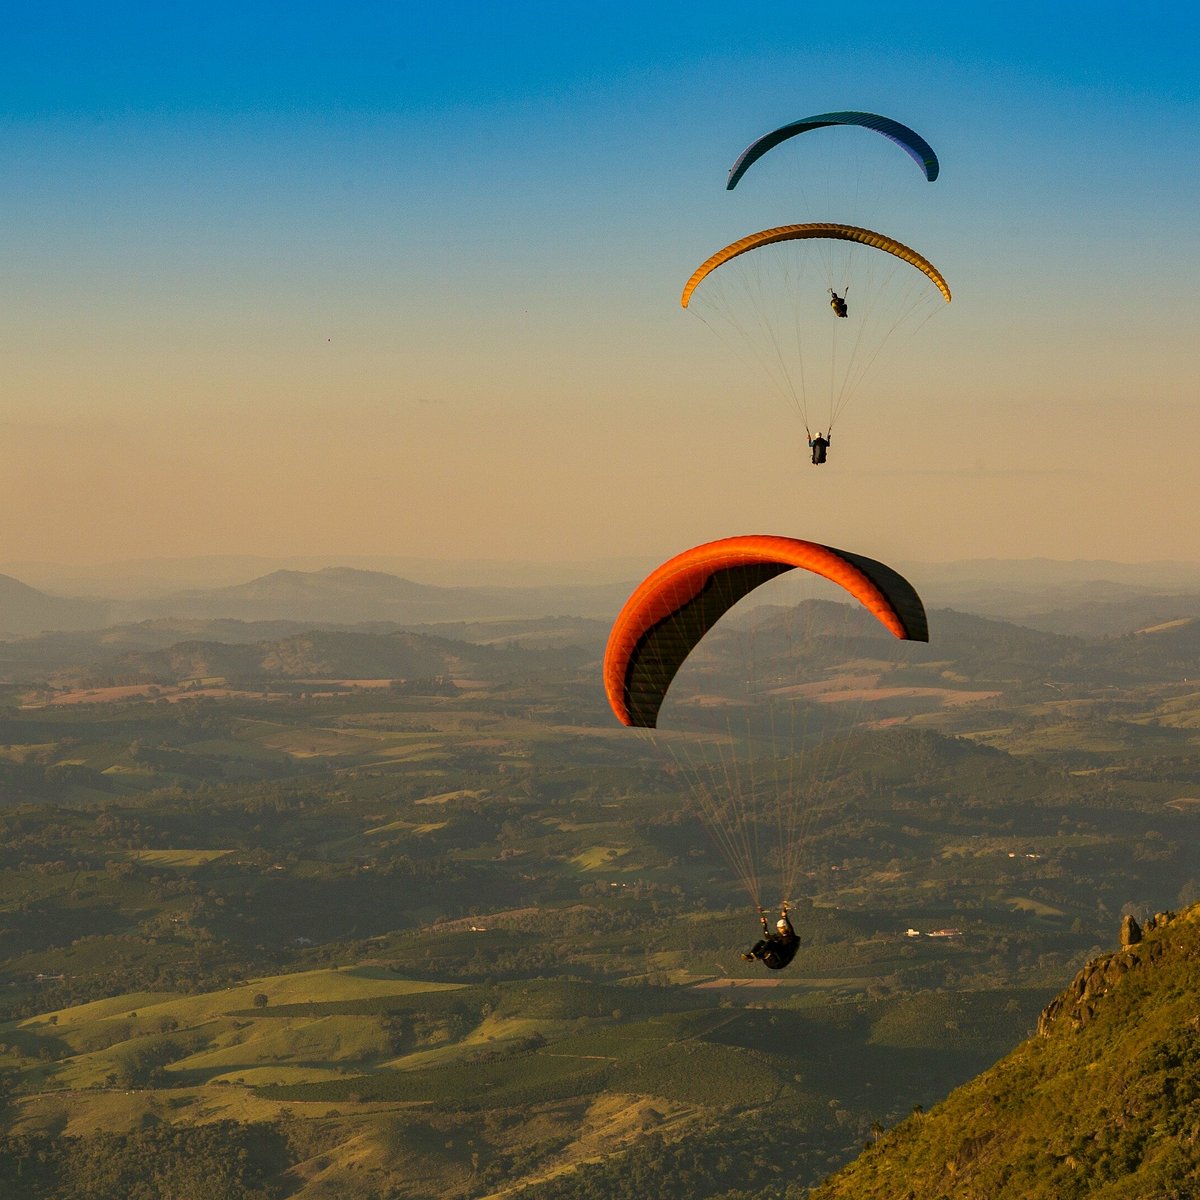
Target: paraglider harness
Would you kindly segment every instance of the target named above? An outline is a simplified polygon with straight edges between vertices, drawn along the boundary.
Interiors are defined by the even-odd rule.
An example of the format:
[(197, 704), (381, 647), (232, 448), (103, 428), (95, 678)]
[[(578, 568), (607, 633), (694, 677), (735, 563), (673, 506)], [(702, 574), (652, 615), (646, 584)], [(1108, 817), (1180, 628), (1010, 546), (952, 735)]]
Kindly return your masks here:
[(817, 438), (813, 438), (810, 430), (805, 429), (808, 436), (808, 445), (812, 451), (812, 465), (821, 465), (825, 463), (827, 458), (827, 450), (831, 442), (831, 430), (828, 437), (818, 434)]
[[(840, 318), (848, 318), (848, 310), (847, 301), (845, 296), (839, 296), (832, 288), (828, 288), (831, 297), (830, 304), (832, 309), (836, 316)], [(848, 296), (848, 285), (845, 290)]]
[(780, 912), (779, 924), (785, 925), (787, 929), (776, 932), (771, 931), (765, 909), (758, 910), (764, 936), (748, 951), (741, 955), (744, 961), (761, 960), (768, 969), (780, 970), (788, 966), (794, 958), (799, 946), (799, 939), (788, 917), (788, 905), (785, 901)]

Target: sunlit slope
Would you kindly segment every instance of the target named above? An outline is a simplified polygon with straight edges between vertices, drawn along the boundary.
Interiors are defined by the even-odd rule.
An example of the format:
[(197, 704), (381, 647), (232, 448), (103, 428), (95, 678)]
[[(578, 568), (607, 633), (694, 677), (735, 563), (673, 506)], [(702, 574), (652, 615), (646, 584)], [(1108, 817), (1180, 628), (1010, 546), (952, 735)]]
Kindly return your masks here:
[(893, 1200), (900, 1195), (915, 1200), (1084, 1200), (1162, 1200), (1200, 1195), (1200, 1047), (1196, 998), (1200, 984), (1200, 906), (1164, 922), (1161, 916), (1142, 942), (1091, 962), (1044, 1013), (1036, 1036), (925, 1115), (916, 1114), (884, 1136), (855, 1162), (812, 1193), (812, 1200)]
[[(0, 1027), (0, 1036), (18, 1061), (36, 1056), (46, 1064), (37, 1070), (42, 1090), (206, 1083), (224, 1075), (253, 1069), (256, 1082), (320, 1078), (341, 1065), (386, 1058), (395, 1053), (382, 1014), (388, 1003), (409, 995), (457, 991), (454, 985), (411, 982), (369, 969), (328, 969), (258, 979), (241, 986), (193, 996), (139, 993), (62, 1010)], [(363, 1011), (328, 1013), (312, 1008), (318, 1002)]]
[[(714, 1180), (741, 1176), (716, 1150), (728, 1134), (748, 1153), (764, 1121), (776, 1132), (805, 1129), (805, 1142), (787, 1152), (808, 1178), (862, 1137), (869, 1097), (896, 1108), (922, 1072), (924, 1008), (902, 998), (864, 1002), (861, 992), (760, 991), (752, 1007), (729, 1006), (726, 989), (560, 979), (522, 980), (454, 986), (415, 982), (377, 965), (262, 977), (241, 986), (193, 995), (137, 993), (48, 1013), (0, 1027), (1, 1061), (15, 1087), (6, 1119), (13, 1135), (62, 1139), (63, 1153), (89, 1153), (105, 1139), (167, 1123), (187, 1139), (218, 1123), (235, 1122), (288, 1139), (291, 1177), (304, 1200), (341, 1194), (359, 1171), (402, 1196), (444, 1197), (501, 1193), (514, 1182), (540, 1187), (570, 1177), (586, 1188), (593, 1172), (662, 1143), (698, 1160)], [(941, 1063), (963, 1078), (1012, 1040), (1014, 998), (997, 995), (972, 1008), (948, 996), (939, 1010)], [(932, 1079), (916, 1084), (928, 1096)]]

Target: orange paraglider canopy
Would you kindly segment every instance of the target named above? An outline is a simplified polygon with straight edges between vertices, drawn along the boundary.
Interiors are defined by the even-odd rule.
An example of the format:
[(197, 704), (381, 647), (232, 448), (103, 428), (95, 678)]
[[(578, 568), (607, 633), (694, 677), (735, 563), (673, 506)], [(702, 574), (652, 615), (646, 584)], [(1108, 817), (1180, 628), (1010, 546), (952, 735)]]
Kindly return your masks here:
[(928, 641), (928, 629), (922, 601), (907, 580), (884, 564), (862, 556), (807, 541), (782, 536), (744, 535), (703, 544), (676, 556), (653, 571), (633, 593), (618, 616), (609, 637), (603, 666), (606, 696), (617, 719), (627, 726), (654, 727), (663, 699), (679, 668), (706, 633), (731, 607), (758, 586), (791, 569), (804, 569), (833, 581), (861, 603), (898, 639)]

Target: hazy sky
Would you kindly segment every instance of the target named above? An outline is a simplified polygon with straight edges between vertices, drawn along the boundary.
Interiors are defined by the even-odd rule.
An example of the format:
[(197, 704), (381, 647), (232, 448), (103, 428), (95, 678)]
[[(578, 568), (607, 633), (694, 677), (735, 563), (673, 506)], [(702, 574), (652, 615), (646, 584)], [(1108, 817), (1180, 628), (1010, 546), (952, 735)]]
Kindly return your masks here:
[[(0, 58), (0, 560), (88, 561), (227, 553), (572, 559), (669, 554), (697, 542), (744, 531), (794, 534), (895, 560), (1008, 557), (1200, 559), (1198, 195), (1200, 188), (1200, 16), (1186, 3), (814, 4), (487, 2), (71, 4), (48, 0), (7, 13)], [(913, 181), (889, 199), (886, 220), (939, 264), (955, 291), (954, 303), (894, 352), (842, 420), (829, 466), (810, 467), (796, 415), (677, 302), (682, 282), (711, 251), (753, 229), (808, 219), (782, 174), (760, 167), (730, 194), (725, 171), (746, 142), (774, 125), (815, 112), (852, 108), (887, 113), (919, 129), (939, 150), (942, 178), (930, 186), (887, 143)]]

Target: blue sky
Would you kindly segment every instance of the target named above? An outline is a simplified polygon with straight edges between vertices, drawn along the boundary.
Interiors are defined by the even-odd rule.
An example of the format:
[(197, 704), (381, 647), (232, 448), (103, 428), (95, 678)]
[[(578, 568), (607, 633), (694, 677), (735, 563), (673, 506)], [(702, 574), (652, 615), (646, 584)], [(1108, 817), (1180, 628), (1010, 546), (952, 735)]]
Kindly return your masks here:
[(1097, 88), (1105, 95), (1158, 104), (1193, 100), (1195, 15), (1181, 5), (1100, 3), (939, 6), (860, 3), (813, 14), (779, 2), (758, 5), (752, 18), (725, 3), (588, 4), (400, 3), (313, 4), (147, 3), (48, 3), (17, 8), (6, 19), (3, 107), (16, 116), (124, 117), (134, 113), (278, 114), (301, 123), (335, 113), (410, 113), (414, 104), (440, 114), (459, 106), (491, 111), (498, 105), (574, 95), (576, 99), (709, 70), (752, 69), (770, 87), (770, 77), (832, 56), (851, 73), (875, 62), (908, 65), (925, 93), (949, 72), (1026, 79), (1032, 89)]
[[(762, 528), (930, 560), (972, 555), (1200, 559), (1200, 534), (1171, 528), (1194, 503), (1189, 449), (1200, 438), (1192, 344), (1197, 306), (1197, 15), (1181, 5), (860, 5), (818, 13), (811, 6), (500, 4), (46, 4), (10, 13), (0, 54), (0, 263), (0, 425), (11, 455), (1, 486), (9, 556), (78, 559), (228, 552), (573, 558), (672, 551), (691, 541)], [(724, 174), (738, 150), (774, 123), (835, 107), (887, 112), (923, 131), (944, 163), (938, 184), (899, 189), (886, 218), (940, 264), (955, 290), (955, 304), (897, 358), (880, 397), (850, 410), (826, 476), (801, 471), (796, 427), (678, 308), (678, 289), (699, 259), (748, 230), (805, 218), (775, 167), (726, 194)], [(906, 519), (880, 531), (878, 512), (900, 505)]]

